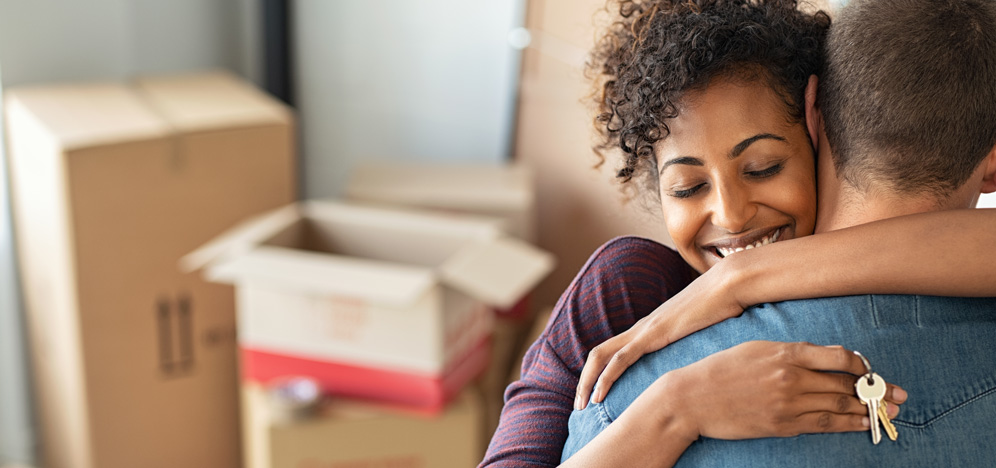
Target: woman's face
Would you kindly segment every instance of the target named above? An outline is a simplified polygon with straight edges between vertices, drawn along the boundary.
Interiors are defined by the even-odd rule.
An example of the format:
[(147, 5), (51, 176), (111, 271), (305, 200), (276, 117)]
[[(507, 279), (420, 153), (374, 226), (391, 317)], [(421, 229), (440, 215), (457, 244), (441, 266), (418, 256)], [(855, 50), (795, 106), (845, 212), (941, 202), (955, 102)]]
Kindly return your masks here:
[(792, 123), (785, 102), (762, 80), (747, 82), (717, 77), (706, 89), (689, 93), (682, 103), (679, 116), (669, 120), (670, 135), (655, 146), (659, 175), (662, 210), (668, 231), (682, 257), (699, 271), (703, 272), (724, 258), (742, 249), (756, 248), (773, 242), (812, 234), (816, 213), (815, 158), (804, 123)]

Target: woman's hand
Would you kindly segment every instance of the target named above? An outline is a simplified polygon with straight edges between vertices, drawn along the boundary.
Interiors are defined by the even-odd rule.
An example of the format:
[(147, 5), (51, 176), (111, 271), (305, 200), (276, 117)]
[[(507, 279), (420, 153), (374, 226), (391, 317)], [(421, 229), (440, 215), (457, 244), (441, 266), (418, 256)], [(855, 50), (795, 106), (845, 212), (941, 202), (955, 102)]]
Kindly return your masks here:
[(729, 318), (741, 315), (745, 308), (732, 293), (738, 289), (733, 283), (737, 276), (723, 270), (721, 263), (702, 275), (677, 294), (624, 332), (603, 342), (590, 352), (579, 379), (575, 401), (575, 409), (584, 409), (594, 392), (594, 402), (601, 402), (612, 385), (625, 370), (645, 354), (661, 349), (683, 337)]
[[(854, 353), (838, 346), (819, 346), (807, 343), (791, 343), (755, 341), (744, 343), (667, 374), (659, 382), (665, 385), (657, 390), (687, 430), (687, 434), (722, 439), (744, 439), (766, 437), (788, 437), (806, 433), (847, 432), (868, 430), (868, 410), (855, 395), (856, 377), (865, 373), (865, 367)], [(886, 397), (890, 419), (898, 414), (900, 404), (906, 400), (906, 393), (899, 387), (888, 383)]]

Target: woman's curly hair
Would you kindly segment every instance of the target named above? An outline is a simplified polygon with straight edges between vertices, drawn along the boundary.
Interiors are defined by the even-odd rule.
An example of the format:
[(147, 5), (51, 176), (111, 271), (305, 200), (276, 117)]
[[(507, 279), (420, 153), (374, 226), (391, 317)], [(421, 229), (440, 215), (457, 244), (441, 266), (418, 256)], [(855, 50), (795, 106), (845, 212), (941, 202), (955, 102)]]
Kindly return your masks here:
[(586, 73), (593, 81), (597, 116), (594, 122), (600, 136), (594, 148), (602, 165), (607, 151), (622, 149), (625, 164), (617, 172), (617, 179), (627, 183), (636, 175), (646, 175), (646, 181), (656, 187), (657, 177), (653, 145), (669, 135), (667, 120), (678, 115), (679, 103), (688, 91), (702, 89), (716, 76), (736, 76), (747, 80), (764, 78), (784, 100), (793, 119), (800, 122), (804, 119), (804, 92), (810, 75), (819, 73), (822, 62), (822, 53), (830, 18), (822, 11), (812, 14), (799, 11), (796, 0), (609, 0), (607, 10), (614, 10), (613, 5), (618, 5), (618, 16), (592, 50)]

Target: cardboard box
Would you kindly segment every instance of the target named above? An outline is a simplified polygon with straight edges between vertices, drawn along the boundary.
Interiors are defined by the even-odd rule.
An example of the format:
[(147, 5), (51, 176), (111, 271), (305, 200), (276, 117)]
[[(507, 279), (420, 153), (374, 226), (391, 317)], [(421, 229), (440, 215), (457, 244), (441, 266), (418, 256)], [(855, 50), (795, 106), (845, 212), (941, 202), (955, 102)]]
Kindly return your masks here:
[(316, 417), (301, 421), (281, 421), (271, 417), (264, 391), (258, 385), (248, 384), (243, 387), (243, 425), (247, 468), (345, 468), (350, 467), (463, 468), (476, 466), (484, 456), (481, 442), (481, 399), (471, 387), (466, 390), (439, 415), (428, 415), (341, 399), (331, 399), (324, 404)]
[(502, 220), (504, 229), (514, 236), (532, 243), (536, 241), (535, 228), (535, 202), (532, 171), (522, 165), (477, 165), (383, 163), (360, 163), (353, 169), (345, 189), (345, 195), (348, 200), (441, 210), (458, 213), (477, 214), (496, 217)]
[(550, 255), (522, 242), (503, 235), (496, 221), (424, 212), (353, 205), (348, 203), (311, 201), (287, 206), (243, 223), (183, 259), (182, 267), (189, 272), (203, 267), (209, 280), (236, 284), (239, 301), (239, 335), (245, 378), (261, 382), (296, 373), (317, 378), (327, 392), (437, 408), (487, 365), (486, 342), (494, 325), (488, 306), (505, 307), (515, 303), (550, 271), (553, 261)]
[(42, 459), (45, 467), (238, 467), (240, 461), (233, 289), (178, 272), (175, 264), (181, 256), (246, 216), (287, 204), (294, 199), (293, 122), (288, 109), (224, 73), (199, 76), (142, 80), (137, 87), (113, 83), (33, 87), (5, 90), (13, 212), (26, 308)]
[[(501, 220), (503, 229), (510, 234), (531, 243), (536, 243), (534, 182), (532, 171), (523, 165), (447, 164), (407, 164), (406, 163), (364, 163), (357, 166), (349, 178), (345, 192), (348, 200), (385, 205), (424, 208), (452, 213), (490, 216)], [(525, 320), (530, 314), (530, 297), (526, 296), (516, 304), (494, 310), (499, 319)]]

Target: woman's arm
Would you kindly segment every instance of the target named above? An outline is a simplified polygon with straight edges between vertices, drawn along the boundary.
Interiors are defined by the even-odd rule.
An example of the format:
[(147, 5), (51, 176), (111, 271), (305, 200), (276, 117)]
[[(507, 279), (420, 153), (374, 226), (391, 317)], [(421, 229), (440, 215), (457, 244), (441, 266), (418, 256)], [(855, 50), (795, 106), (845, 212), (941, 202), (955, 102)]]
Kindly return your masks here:
[(991, 270), (996, 261), (996, 208), (941, 211), (898, 217), (782, 242), (734, 254), (719, 263), (630, 329), (605, 342), (591, 352), (583, 370), (578, 387), (579, 401), (586, 402), (591, 394), (600, 402), (617, 377), (642, 355), (660, 349), (689, 334), (739, 314), (752, 304), (806, 298), (864, 294), (916, 294), (958, 296), (996, 296), (996, 286)]
[(996, 264), (996, 208), (941, 211), (898, 217), (775, 244), (733, 255), (719, 265), (724, 267), (720, 273), (730, 276), (730, 290), (737, 304), (743, 308), (757, 303), (817, 297), (864, 294), (914, 294), (975, 297), (996, 296), (996, 283), (993, 279), (993, 268)]
[[(864, 431), (867, 410), (854, 395), (855, 374), (864, 373), (864, 368), (857, 356), (842, 347), (795, 343), (755, 341), (745, 343), (715, 354), (688, 366), (666, 373), (645, 390), (619, 417), (597, 434), (571, 434), (582, 443), (590, 438), (590, 442), (565, 462), (562, 467), (672, 466), (691, 443), (701, 436), (719, 439), (744, 439), (766, 437), (787, 437), (805, 433)], [(887, 392), (888, 401), (905, 400), (894, 396), (897, 388), (890, 385)], [(890, 405), (890, 417), (898, 414), (898, 406)], [(581, 432), (600, 430), (602, 425), (596, 428), (582, 428)], [(594, 416), (590, 421), (602, 419)]]

